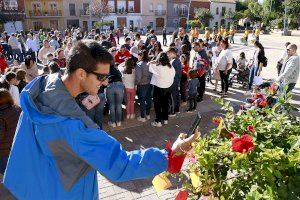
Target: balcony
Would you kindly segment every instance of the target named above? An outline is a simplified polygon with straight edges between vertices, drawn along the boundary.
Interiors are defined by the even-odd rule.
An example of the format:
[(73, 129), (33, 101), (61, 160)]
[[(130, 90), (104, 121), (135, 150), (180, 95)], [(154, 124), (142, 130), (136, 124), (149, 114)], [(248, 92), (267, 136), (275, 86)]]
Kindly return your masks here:
[(32, 17), (61, 17), (62, 15), (62, 11), (60, 10), (42, 10), (44, 11), (40, 10), (30, 10), (29, 12), (29, 16)]
[(89, 16), (90, 14), (89, 15), (90, 11), (87, 9), (81, 9), (80, 12), (80, 16)]
[(177, 12), (178, 16), (185, 17), (189, 14), (187, 12), (183, 12), (179, 11), (181, 12)]
[(166, 15), (166, 10), (155, 10), (155, 15), (157, 16), (161, 16)]

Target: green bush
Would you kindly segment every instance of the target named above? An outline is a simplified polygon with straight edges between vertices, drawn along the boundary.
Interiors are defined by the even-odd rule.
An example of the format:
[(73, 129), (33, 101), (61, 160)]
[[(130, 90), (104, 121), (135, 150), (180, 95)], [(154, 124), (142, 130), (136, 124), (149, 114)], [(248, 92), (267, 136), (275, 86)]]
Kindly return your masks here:
[[(287, 99), (280, 95), (277, 105), (271, 107), (267, 107), (257, 110), (242, 111), (234, 112), (233, 107), (222, 99), (214, 100), (221, 105), (226, 114), (217, 120), (215, 119), (219, 124), (218, 128), (211, 130), (209, 135), (200, 138), (194, 145), (194, 151), (190, 156), (190, 161), (186, 170), (183, 171), (181, 175), (187, 177), (183, 184), (183, 188), (189, 190), (189, 199), (198, 199), (202, 196), (216, 197), (223, 200), (238, 199), (256, 200), (261, 199), (274, 200), (281, 200), (286, 199), (291, 200), (300, 198), (300, 119), (288, 113), (293, 108), (288, 101), (290, 93)], [(195, 186), (195, 173), (197, 177), (198, 182)], [(242, 149), (239, 153), (237, 146)]]

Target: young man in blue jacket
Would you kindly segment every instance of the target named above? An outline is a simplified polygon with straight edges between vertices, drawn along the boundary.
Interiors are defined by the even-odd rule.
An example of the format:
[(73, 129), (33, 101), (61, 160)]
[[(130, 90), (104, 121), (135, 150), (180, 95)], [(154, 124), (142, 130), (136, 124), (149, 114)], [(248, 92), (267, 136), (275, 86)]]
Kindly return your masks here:
[[(155, 148), (150, 148), (143, 151), (138, 151), (127, 152), (122, 149), (120, 143), (99, 128), (80, 108), (74, 98), (81, 93), (86, 92), (92, 95), (97, 95), (99, 88), (106, 80), (113, 57), (101, 46), (96, 41), (84, 40), (79, 42), (72, 48), (71, 53), (67, 61), (66, 74), (62, 77), (58, 74), (38, 77), (28, 84), (24, 89), (21, 95), (21, 107), (23, 111), (19, 120), (13, 145), (4, 177), (4, 184), (17, 199), (98, 199), (97, 171), (112, 181), (124, 181), (153, 176), (166, 170), (168, 166), (168, 151)], [(191, 148), (191, 143), (198, 137), (198, 132), (186, 139), (186, 135), (181, 134), (172, 146), (173, 153), (181, 153)]]

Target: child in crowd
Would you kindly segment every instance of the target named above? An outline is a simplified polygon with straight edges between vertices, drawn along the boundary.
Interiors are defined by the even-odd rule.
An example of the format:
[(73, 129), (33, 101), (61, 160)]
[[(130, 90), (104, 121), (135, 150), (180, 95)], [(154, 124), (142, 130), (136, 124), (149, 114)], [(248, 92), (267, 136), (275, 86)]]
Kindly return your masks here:
[(245, 56), (245, 53), (243, 52), (241, 52), (238, 60), (237, 61), (237, 70), (240, 71), (245, 71), (246, 69), (246, 68), (248, 61)]
[(265, 95), (262, 94), (261, 90), (258, 86), (254, 86), (256, 87), (253, 87), (253, 91), (252, 96), (251, 98), (247, 98), (246, 100), (247, 104), (246, 105), (242, 105), (241, 108), (243, 110), (253, 109), (262, 108), (268, 105), (267, 100), (265, 96)]
[(135, 69), (134, 61), (132, 58), (128, 58), (125, 62), (125, 66), (124, 68), (122, 80), (124, 84), (126, 92), (127, 100), (126, 111), (127, 109), (127, 119), (134, 119), (135, 117), (134, 107), (135, 93), (136, 95), (135, 88), (135, 72), (134, 67)]
[(48, 61), (47, 64), (48, 65), (53, 61), (54, 57), (55, 56), (51, 53), (48, 53), (46, 56)]
[(189, 98), (188, 96), (189, 106), (187, 110), (185, 111), (190, 112), (191, 112), (195, 110), (197, 106), (197, 89), (199, 86), (199, 81), (197, 77), (197, 71), (195, 70), (191, 70), (190, 72), (189, 70), (189, 75), (190, 79), (188, 83), (188, 92)]

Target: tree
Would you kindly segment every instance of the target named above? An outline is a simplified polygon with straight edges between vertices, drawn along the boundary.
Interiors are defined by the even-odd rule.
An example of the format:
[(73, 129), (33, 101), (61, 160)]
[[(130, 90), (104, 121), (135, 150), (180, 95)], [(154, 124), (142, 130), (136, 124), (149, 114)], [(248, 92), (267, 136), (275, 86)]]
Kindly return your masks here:
[(199, 20), (200, 19), (195, 19), (197, 20), (189, 20), (188, 22), (188, 26), (192, 28), (197, 27), (201, 29), (202, 27), (203, 29), (203, 26)]
[(227, 11), (225, 14), (225, 19), (226, 19), (234, 23), (235, 24), (241, 19), (244, 17), (243, 14), (244, 13), (238, 12)]
[(214, 18), (213, 17), (213, 16), (210, 11), (209, 9), (203, 8), (198, 8), (200, 9), (196, 9), (195, 14), (195, 18), (199, 19), (199, 20), (201, 23), (202, 24), (206, 26), (210, 25), (209, 24), (210, 19)]
[(262, 5), (256, 2), (252, 2), (248, 4), (248, 9), (244, 11), (244, 15), (245, 17), (249, 17), (251, 21), (262, 21), (263, 15), (263, 9)]
[(300, 10), (300, 1), (298, 0), (287, 0), (287, 5), (288, 13), (291, 19), (295, 19), (295, 21), (297, 21), (299, 27), (300, 25), (300, 14), (299, 16)]
[(99, 20), (103, 24), (105, 18), (109, 16), (112, 9), (110, 5), (109, 5), (107, 0), (93, 0), (91, 6), (90, 4), (92, 15)]

